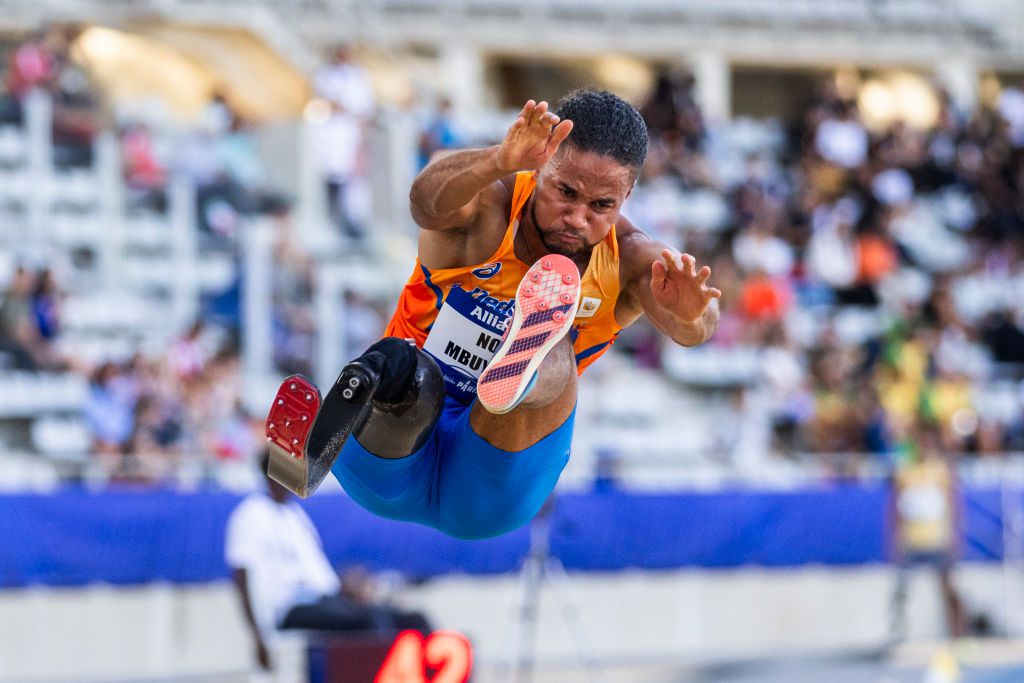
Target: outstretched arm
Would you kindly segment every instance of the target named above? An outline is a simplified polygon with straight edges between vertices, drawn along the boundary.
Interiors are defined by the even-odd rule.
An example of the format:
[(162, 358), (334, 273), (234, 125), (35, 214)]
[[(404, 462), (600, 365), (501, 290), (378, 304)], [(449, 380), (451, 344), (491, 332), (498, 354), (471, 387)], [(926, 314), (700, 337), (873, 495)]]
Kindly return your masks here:
[(411, 212), (416, 223), (424, 229), (437, 230), (473, 226), (480, 207), (482, 193), (504, 177), (517, 171), (539, 169), (551, 158), (572, 129), (572, 121), (561, 121), (548, 107), (547, 102), (536, 103), (530, 99), (526, 104), (500, 144), (490, 148), (450, 152), (431, 162), (415, 179), (410, 194)]
[(683, 254), (651, 240), (641, 244), (637, 256), (641, 260), (637, 279), (631, 287), (645, 314), (657, 329), (681, 345), (690, 347), (699, 345), (711, 338), (718, 326), (719, 314), (717, 299), (721, 297), (721, 291), (706, 284), (712, 273), (708, 265), (696, 270), (695, 260), (690, 254)]

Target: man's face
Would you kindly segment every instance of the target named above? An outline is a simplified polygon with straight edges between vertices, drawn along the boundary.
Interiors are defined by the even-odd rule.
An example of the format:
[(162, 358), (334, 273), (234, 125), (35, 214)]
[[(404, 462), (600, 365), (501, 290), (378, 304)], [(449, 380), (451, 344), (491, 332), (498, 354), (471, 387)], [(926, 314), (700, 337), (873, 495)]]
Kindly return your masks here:
[(564, 144), (559, 151), (540, 171), (537, 178), (537, 186), (530, 209), (530, 215), (542, 242), (550, 252), (573, 258), (588, 254), (595, 245), (602, 241), (618, 218), (623, 203), (631, 191), (634, 180), (634, 170), (608, 157), (581, 151)]

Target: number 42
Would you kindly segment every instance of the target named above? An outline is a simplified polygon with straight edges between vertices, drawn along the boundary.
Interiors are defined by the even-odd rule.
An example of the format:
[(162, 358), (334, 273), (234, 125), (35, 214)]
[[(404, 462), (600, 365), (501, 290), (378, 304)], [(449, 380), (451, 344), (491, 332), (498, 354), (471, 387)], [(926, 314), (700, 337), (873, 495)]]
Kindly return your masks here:
[[(425, 639), (419, 632), (409, 630), (398, 635), (373, 683), (464, 683), (468, 681), (472, 665), (472, 648), (467, 638), (455, 631), (440, 631), (432, 633)], [(436, 671), (432, 678), (427, 678), (427, 669)]]

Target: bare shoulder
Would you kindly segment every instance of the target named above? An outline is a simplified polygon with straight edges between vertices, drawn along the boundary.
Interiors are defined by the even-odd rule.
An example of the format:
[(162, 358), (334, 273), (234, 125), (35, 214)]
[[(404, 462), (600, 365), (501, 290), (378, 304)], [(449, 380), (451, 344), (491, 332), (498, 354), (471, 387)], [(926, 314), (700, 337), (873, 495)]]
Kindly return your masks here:
[(515, 175), (510, 175), (489, 185), (478, 196), (478, 205), (471, 224), (465, 226), (442, 231), (420, 229), (418, 255), (421, 262), (429, 268), (453, 268), (477, 264), (486, 260), (500, 245), (508, 224), (515, 181)]
[(504, 221), (507, 225), (508, 214), (511, 208), (516, 178), (515, 174), (510, 174), (491, 184), (480, 193), (481, 215), (481, 223), (478, 227), (486, 229), (488, 220), (494, 217), (488, 214), (504, 215)]
[(629, 326), (644, 312), (641, 302), (641, 288), (649, 286), (652, 264), (658, 257), (664, 245), (654, 240), (622, 216), (616, 223), (616, 233), (619, 249), (620, 294), (615, 311), (615, 318), (621, 326)]

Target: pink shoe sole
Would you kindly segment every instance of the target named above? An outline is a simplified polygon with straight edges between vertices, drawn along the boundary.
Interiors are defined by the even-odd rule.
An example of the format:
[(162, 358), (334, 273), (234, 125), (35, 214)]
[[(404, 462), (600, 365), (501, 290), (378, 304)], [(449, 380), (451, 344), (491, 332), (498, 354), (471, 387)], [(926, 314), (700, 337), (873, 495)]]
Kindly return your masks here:
[(530, 268), (518, 287), (514, 314), (501, 345), (478, 381), (477, 398), (488, 412), (500, 414), (510, 412), (528, 391), (537, 368), (553, 347), (562, 339), (572, 326), (580, 298), (580, 275), (576, 266), (569, 258), (559, 255), (548, 255), (540, 259)]

